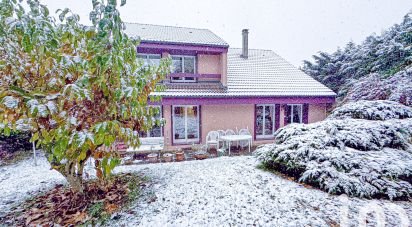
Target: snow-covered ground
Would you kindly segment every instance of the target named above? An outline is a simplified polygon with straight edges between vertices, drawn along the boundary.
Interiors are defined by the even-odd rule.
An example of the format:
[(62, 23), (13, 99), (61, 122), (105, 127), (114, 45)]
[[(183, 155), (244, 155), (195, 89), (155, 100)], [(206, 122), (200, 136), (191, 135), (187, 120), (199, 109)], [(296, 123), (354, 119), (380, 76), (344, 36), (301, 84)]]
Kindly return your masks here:
[[(348, 209), (347, 220), (357, 226), (359, 211), (375, 203), (379, 204), (375, 210), (383, 209), (386, 215), (386, 224), (399, 227), (400, 219), (396, 214), (396, 210), (404, 212), (402, 216), (412, 220), (412, 204), (407, 202), (396, 202), (350, 198), (347, 203), (344, 196), (334, 196), (315, 189), (311, 189), (268, 172), (256, 168), (257, 163), (254, 157), (248, 156), (240, 157), (224, 157), (199, 161), (175, 163), (152, 164), (120, 167), (116, 170), (122, 172), (137, 171), (142, 172), (151, 179), (152, 185), (149, 191), (144, 192), (143, 198), (128, 212), (122, 213), (118, 220), (110, 222), (109, 225), (144, 226), (212, 226), (228, 225), (243, 226), (247, 225), (270, 226), (329, 226), (340, 222), (340, 212)], [(404, 225), (408, 221), (404, 219)]]
[(0, 167), (0, 218), (13, 207), (36, 194), (43, 192), (51, 188), (57, 184), (65, 184), (67, 180), (56, 171), (50, 169), (50, 165), (44, 156), (40, 154), (37, 160), (37, 166), (34, 166), (34, 161), (33, 157), (21, 161), (15, 164)]
[[(397, 210), (403, 212), (405, 216), (412, 220), (412, 204), (407, 202), (395, 202), (349, 198), (349, 202), (345, 203), (343, 196), (334, 196), (315, 189), (311, 189), (268, 172), (256, 168), (257, 162), (253, 156), (242, 156), (240, 157), (224, 157), (198, 161), (191, 161), (176, 163), (150, 164), (118, 167), (115, 172), (140, 172), (149, 177), (150, 184), (142, 193), (142, 197), (132, 206), (130, 211), (119, 214), (115, 220), (111, 220), (107, 225), (142, 226), (207, 226), (228, 225), (299, 226), (309, 225), (314, 226), (328, 226), (340, 222), (340, 212), (348, 209), (348, 221), (356, 225), (360, 210), (375, 202), (380, 205), (376, 209), (382, 208), (386, 215), (386, 223), (390, 226), (399, 226), (400, 220), (396, 214)], [(0, 211), (4, 213), (8, 212), (10, 208), (35, 194), (46, 190), (59, 183), (65, 183), (64, 179), (56, 172), (51, 170), (46, 158), (42, 157), (38, 159), (39, 165), (34, 168), (32, 159), (25, 160), (10, 166), (0, 167)]]

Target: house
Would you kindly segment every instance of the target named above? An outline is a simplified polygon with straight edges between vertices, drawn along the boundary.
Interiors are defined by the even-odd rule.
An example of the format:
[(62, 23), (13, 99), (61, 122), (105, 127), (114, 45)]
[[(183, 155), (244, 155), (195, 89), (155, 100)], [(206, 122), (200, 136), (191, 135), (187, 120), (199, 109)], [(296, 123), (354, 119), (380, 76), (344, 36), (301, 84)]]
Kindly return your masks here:
[(144, 132), (141, 136), (146, 137), (164, 137), (165, 149), (172, 149), (189, 146), (194, 143), (204, 143), (207, 133), (212, 130), (249, 128), (253, 136), (254, 144), (272, 142), (274, 132), (280, 127), (292, 123), (310, 123), (322, 120), (326, 117), (327, 106), (335, 102), (335, 93), (331, 90), (292, 65), (271, 50), (248, 49), (248, 30), (242, 30), (243, 48), (232, 48), (221, 38), (209, 30), (189, 28), (130, 23), (126, 23), (126, 33), (132, 37), (140, 37), (141, 43), (137, 48), (138, 56), (148, 64), (158, 64), (162, 57), (172, 57), (172, 72), (163, 82), (167, 90), (157, 93), (163, 97), (160, 105), (161, 115), (166, 121), (164, 128), (156, 127), (148, 132)]

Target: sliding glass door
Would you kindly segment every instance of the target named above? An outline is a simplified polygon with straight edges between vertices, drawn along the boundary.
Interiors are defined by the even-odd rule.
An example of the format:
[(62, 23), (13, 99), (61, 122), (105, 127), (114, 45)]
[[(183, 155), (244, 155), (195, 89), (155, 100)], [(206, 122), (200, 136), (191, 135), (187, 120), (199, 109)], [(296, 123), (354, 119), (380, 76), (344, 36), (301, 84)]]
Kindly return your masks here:
[(273, 138), (273, 135), (275, 131), (275, 105), (256, 105), (256, 138), (264, 139), (265, 138)]
[(199, 115), (199, 106), (173, 106), (173, 135), (174, 143), (194, 143), (199, 142), (199, 130), (200, 126)]

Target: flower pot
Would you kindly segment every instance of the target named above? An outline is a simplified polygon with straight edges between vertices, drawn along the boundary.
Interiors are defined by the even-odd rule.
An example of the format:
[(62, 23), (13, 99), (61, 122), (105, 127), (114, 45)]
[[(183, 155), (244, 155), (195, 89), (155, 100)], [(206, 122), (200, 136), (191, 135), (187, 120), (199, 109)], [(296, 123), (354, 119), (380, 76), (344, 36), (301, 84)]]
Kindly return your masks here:
[(148, 161), (151, 162), (157, 162), (158, 158), (158, 154), (154, 153), (150, 153), (152, 154), (147, 155)]
[(172, 162), (173, 158), (173, 154), (169, 153), (167, 153), (163, 155), (163, 158), (165, 162)]
[(208, 153), (203, 151), (199, 151), (201, 152), (196, 152), (193, 156), (195, 159), (200, 160), (207, 159), (208, 157)]
[(175, 153), (175, 160), (178, 161), (184, 161), (185, 159), (185, 153), (183, 151), (179, 151)]

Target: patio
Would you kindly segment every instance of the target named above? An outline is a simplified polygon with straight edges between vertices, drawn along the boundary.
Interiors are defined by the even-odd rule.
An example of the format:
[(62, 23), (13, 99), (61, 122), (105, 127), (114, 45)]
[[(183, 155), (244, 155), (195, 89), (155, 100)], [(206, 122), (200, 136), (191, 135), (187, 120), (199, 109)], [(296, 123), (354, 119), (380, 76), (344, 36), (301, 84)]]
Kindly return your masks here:
[(140, 164), (166, 162), (182, 161), (199, 160), (223, 156), (231, 156), (250, 155), (253, 148), (253, 138), (248, 128), (238, 130), (236, 127), (236, 133), (233, 129), (212, 131), (207, 134), (205, 144), (192, 144), (191, 148), (186, 148), (184, 149), (180, 148), (176, 151), (166, 151), (164, 148), (164, 137), (152, 138), (141, 138), (141, 146), (137, 148), (129, 147), (122, 143), (117, 144), (116, 146), (123, 158), (123, 164), (129, 165), (130, 164)]

